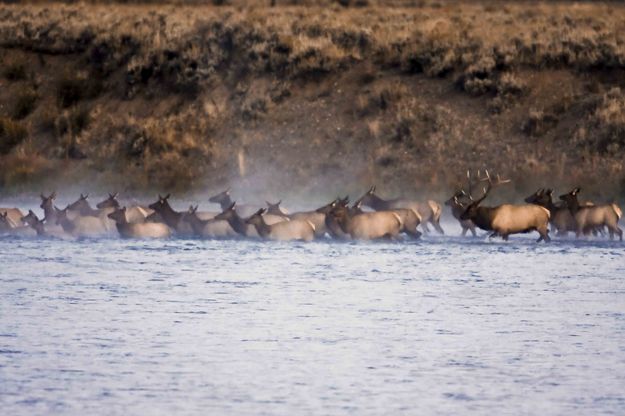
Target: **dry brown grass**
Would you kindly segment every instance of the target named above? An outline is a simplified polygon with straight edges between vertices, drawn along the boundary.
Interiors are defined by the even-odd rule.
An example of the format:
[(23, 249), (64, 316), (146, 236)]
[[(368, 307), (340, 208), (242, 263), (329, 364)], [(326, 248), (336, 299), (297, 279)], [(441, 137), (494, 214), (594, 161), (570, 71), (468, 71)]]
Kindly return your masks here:
[[(609, 3), (516, 3), (512, 4), (396, 1), (294, 1), (245, 7), (237, 0), (222, 6), (40, 5), (0, 6), (0, 47), (6, 61), (13, 64), (2, 74), (9, 85), (27, 82), (26, 68), (45, 61), (34, 72), (39, 86), (37, 102), (54, 103), (8, 114), (29, 124), (43, 155), (51, 158), (68, 157), (70, 147), (86, 157), (84, 163), (97, 171), (113, 165), (122, 176), (127, 169), (140, 186), (183, 188), (224, 181), (232, 172), (240, 153), (250, 154), (250, 172), (261, 171), (268, 163), (285, 173), (293, 183), (305, 183), (313, 175), (329, 175), (346, 163), (356, 182), (381, 178), (401, 182), (403, 189), (440, 189), (451, 185), (468, 166), (493, 165), (515, 177), (519, 188), (535, 186), (555, 166), (561, 175), (552, 179), (565, 184), (592, 175), (610, 175), (605, 187), (616, 190), (624, 172), (623, 96), (620, 89), (625, 68), (625, 7)], [(7, 103), (15, 101), (13, 96), (0, 96)], [(20, 145), (13, 145), (6, 152), (17, 152)]]

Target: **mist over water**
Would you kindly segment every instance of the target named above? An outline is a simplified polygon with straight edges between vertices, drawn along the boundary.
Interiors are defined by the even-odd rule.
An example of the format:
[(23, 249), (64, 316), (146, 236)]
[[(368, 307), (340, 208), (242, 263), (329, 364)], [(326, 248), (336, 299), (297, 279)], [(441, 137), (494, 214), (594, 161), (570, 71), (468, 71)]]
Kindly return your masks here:
[(619, 414), (624, 412), (625, 340), (625, 255), (621, 242), (557, 240), (550, 244), (534, 244), (535, 236), (513, 236), (509, 242), (455, 237), (460, 229), (449, 223), (443, 225), (451, 237), (430, 236), (421, 242), (383, 243), (208, 241), (177, 239), (159, 241), (104, 239), (70, 242), (47, 239), (0, 238), (0, 400), (3, 415), (51, 414), (286, 414)]

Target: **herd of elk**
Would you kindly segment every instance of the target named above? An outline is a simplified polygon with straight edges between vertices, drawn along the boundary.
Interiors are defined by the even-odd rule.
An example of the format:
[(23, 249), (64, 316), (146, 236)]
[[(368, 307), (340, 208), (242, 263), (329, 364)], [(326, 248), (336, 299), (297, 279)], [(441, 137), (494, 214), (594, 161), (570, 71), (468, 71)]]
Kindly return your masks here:
[[(31, 209), (26, 216), (17, 208), (0, 208), (0, 234), (33, 235), (63, 238), (78, 238), (108, 236), (116, 234), (124, 238), (165, 238), (173, 235), (215, 239), (250, 238), (309, 241), (328, 237), (340, 240), (398, 239), (401, 234), (413, 239), (421, 238), (420, 226), (427, 234), (429, 224), (442, 234), (440, 205), (433, 200), (421, 201), (400, 198), (386, 200), (377, 195), (374, 185), (350, 206), (349, 197), (338, 198), (316, 209), (291, 213), (281, 207), (281, 201), (274, 203), (266, 202), (267, 208), (258, 209), (248, 205), (240, 205), (232, 200), (229, 189), (211, 197), (208, 201), (220, 204), (222, 212), (199, 212), (197, 204), (184, 211), (176, 211), (169, 203), (170, 195), (158, 196), (158, 200), (146, 207), (139, 205), (121, 206), (115, 192), (92, 208), (88, 201), (88, 195), (81, 194), (79, 199), (62, 209), (55, 206), (56, 193), (41, 196), (41, 206), (44, 216), (41, 220)], [(475, 178), (467, 171), (468, 188), (457, 190), (445, 203), (462, 228), (462, 237), (469, 231), (476, 237), (476, 228), (488, 231), (491, 237), (499, 236), (506, 240), (513, 234), (535, 231), (540, 235), (538, 241), (550, 242), (549, 223), (558, 237), (573, 231), (577, 237), (590, 234), (603, 234), (606, 228), (612, 240), (616, 234), (622, 241), (622, 231), (617, 225), (623, 213), (615, 203), (596, 204), (578, 201), (579, 187), (559, 197), (561, 202), (554, 202), (552, 189), (540, 189), (525, 199), (526, 204), (504, 204), (493, 206), (481, 206), (494, 187), (510, 182), (497, 175), (493, 178), (487, 170), (483, 177), (479, 170)], [(481, 183), (485, 184), (479, 197), (475, 197), (473, 189)], [(364, 206), (373, 210), (365, 211)]]

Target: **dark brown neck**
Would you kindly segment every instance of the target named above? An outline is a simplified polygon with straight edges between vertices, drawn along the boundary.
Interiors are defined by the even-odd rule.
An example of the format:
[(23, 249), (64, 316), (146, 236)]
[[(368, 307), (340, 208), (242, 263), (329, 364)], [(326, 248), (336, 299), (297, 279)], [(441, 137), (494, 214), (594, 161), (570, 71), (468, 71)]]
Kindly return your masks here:
[(368, 202), (363, 205), (367, 205), (377, 211), (381, 210), (385, 210), (389, 208), (389, 201), (384, 200), (376, 195), (374, 193), (373, 195), (369, 195), (369, 197), (367, 201)]
[(44, 204), (43, 208), (44, 212), (44, 221), (48, 223), (54, 223), (57, 219), (57, 215), (56, 210), (51, 203), (49, 204)]
[(160, 214), (167, 225), (173, 228), (177, 228), (178, 225), (182, 216), (182, 213), (174, 211), (168, 203), (165, 203), (156, 211)]
[(231, 199), (229, 195), (226, 195), (221, 199), (220, 204), (222, 211), (226, 210), (227, 209), (231, 206), (233, 202)]
[(65, 232), (71, 233), (75, 228), (75, 224), (71, 221), (65, 216), (57, 220), (62, 227)]
[(567, 201), (567, 206), (572, 215), (576, 215), (576, 214), (581, 208), (578, 201), (577, 197), (576, 196)]
[(475, 215), (472, 215), (470, 219), (480, 228), (484, 230), (492, 230), (493, 218), (497, 209), (496, 207), (483, 207), (479, 206), (475, 212)]
[(266, 237), (270, 234), (271, 230), (271, 226), (267, 225), (264, 219), (260, 215), (259, 220), (259, 221), (254, 224), (256, 229), (258, 233), (261, 237)]

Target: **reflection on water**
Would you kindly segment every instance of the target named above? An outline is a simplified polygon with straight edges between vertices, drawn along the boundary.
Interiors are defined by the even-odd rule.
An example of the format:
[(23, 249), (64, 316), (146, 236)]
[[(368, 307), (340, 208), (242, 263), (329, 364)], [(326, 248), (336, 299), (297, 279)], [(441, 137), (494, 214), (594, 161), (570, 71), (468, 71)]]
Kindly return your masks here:
[(96, 240), (77, 242), (0, 238), (0, 404), (4, 414), (347, 414), (592, 414), (625, 412), (625, 257), (622, 243), (557, 241), (549, 245), (535, 245), (532, 237), (515, 238), (506, 243), (446, 237), (418, 243), (274, 243), (179, 240), (155, 241)]

